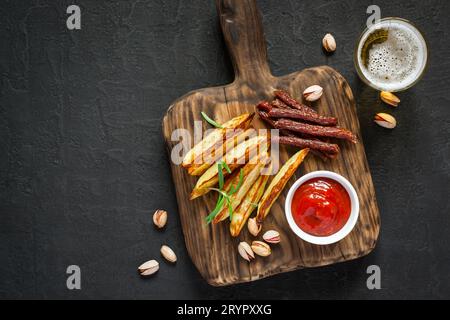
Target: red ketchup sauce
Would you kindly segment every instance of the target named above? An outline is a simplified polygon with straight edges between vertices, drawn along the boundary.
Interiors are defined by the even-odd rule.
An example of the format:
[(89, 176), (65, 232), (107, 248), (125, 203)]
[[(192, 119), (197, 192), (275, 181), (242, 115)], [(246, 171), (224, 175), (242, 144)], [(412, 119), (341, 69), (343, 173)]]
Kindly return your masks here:
[(300, 229), (309, 234), (316, 236), (329, 236), (339, 231), (345, 224), (349, 218), (351, 210), (351, 204), (349, 194), (341, 184), (333, 179), (325, 178), (315, 178), (305, 182), (295, 191), (291, 205), (291, 209), (294, 220)]

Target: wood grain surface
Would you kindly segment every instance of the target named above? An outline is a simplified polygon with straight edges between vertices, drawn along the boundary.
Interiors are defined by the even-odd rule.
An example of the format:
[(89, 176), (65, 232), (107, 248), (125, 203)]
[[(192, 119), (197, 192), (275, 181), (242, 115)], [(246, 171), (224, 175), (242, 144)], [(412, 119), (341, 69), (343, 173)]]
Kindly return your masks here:
[[(268, 276), (301, 268), (322, 266), (353, 259), (366, 255), (374, 248), (379, 234), (380, 218), (373, 185), (361, 137), (355, 102), (351, 89), (343, 77), (333, 69), (325, 66), (311, 68), (280, 77), (273, 77), (268, 66), (265, 41), (260, 16), (254, 0), (216, 0), (217, 7), (224, 36), (235, 70), (235, 81), (229, 85), (202, 89), (189, 93), (175, 101), (169, 108), (163, 120), (163, 132), (169, 153), (178, 142), (170, 140), (173, 130), (180, 128), (188, 129), (193, 134), (194, 120), (200, 120), (202, 110), (220, 123), (245, 112), (254, 111), (255, 103), (263, 99), (272, 99), (274, 89), (284, 89), (300, 100), (304, 89), (313, 84), (319, 84), (325, 89), (321, 99), (312, 105), (320, 114), (338, 116), (339, 125), (353, 131), (361, 141), (356, 145), (340, 141), (341, 152), (337, 159), (326, 162), (310, 154), (272, 208), (271, 212), (265, 221), (263, 230), (274, 229), (280, 232), (282, 240), (280, 244), (272, 246), (273, 254), (266, 258), (259, 257), (249, 264), (237, 254), (238, 242), (254, 240), (245, 227), (238, 238), (231, 238), (229, 231), (229, 222), (216, 225), (205, 225), (205, 217), (214, 207), (217, 195), (210, 193), (191, 202), (188, 198), (198, 177), (192, 177), (181, 167), (172, 163), (171, 168), (187, 250), (196, 267), (209, 284), (217, 286), (257, 280)], [(316, 170), (329, 170), (341, 174), (353, 184), (358, 194), (360, 203), (360, 218), (354, 230), (344, 239), (338, 243), (325, 246), (312, 245), (299, 239), (290, 230), (284, 215), (283, 207), (288, 189), (297, 178), (304, 174)], [(280, 149), (280, 156), (283, 163), (297, 150), (283, 145)], [(256, 116), (253, 127), (266, 127)], [(204, 123), (204, 130), (210, 127)]]

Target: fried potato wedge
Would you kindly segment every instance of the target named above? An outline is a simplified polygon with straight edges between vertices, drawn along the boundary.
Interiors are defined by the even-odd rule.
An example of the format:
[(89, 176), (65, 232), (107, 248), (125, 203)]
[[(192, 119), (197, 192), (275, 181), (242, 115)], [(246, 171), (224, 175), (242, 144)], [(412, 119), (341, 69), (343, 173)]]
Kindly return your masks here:
[(198, 176), (202, 175), (209, 167), (214, 164), (229, 151), (231, 150), (241, 143), (247, 138), (251, 137), (256, 132), (252, 129), (243, 130), (239, 129), (236, 129), (236, 134), (229, 136), (226, 134), (224, 143), (217, 145), (216, 148), (212, 147), (206, 151), (202, 154), (198, 155), (191, 165), (187, 166), (188, 173), (189, 175)]
[(279, 196), (281, 192), (284, 188), (287, 182), (295, 172), (307, 155), (310, 149), (306, 148), (301, 150), (295, 154), (283, 165), (279, 171), (275, 176), (264, 193), (259, 203), (257, 213), (256, 219), (258, 223), (262, 223), (264, 219), (268, 214), (272, 206), (275, 201)]
[(268, 175), (260, 175), (259, 177), (249, 190), (242, 201), (233, 214), (231, 221), (230, 228), (230, 232), (233, 237), (237, 237), (253, 211), (256, 209), (257, 205), (263, 194), (267, 182), (270, 176)]
[[(267, 136), (256, 136), (243, 142), (234, 148), (229, 152), (220, 160), (226, 163), (232, 171), (246, 163), (250, 159), (255, 157), (251, 155), (263, 154), (267, 152), (269, 142), (267, 140)], [(190, 199), (192, 200), (209, 192), (211, 187), (213, 187), (219, 182), (218, 165), (213, 165), (208, 168), (204, 174), (200, 177), (191, 193)], [(223, 167), (223, 175), (228, 177), (229, 172)]]
[[(243, 181), (238, 191), (230, 196), (230, 201), (232, 212), (236, 209), (244, 198), (250, 189), (254, 184), (260, 175), (265, 162), (268, 157), (267, 152), (255, 163), (249, 163), (243, 167)], [(226, 202), (222, 209), (216, 216), (213, 221), (213, 223), (218, 223), (224, 220), (229, 217), (229, 204)], [(236, 183), (232, 184), (236, 186)]]
[(223, 128), (219, 128), (215, 129), (209, 134), (201, 141), (194, 146), (185, 156), (183, 160), (181, 165), (186, 168), (187, 168), (193, 164), (198, 156), (202, 157), (201, 156), (205, 153), (211, 154), (210, 149), (221, 145), (226, 136), (230, 129), (247, 129), (250, 125), (254, 117), (254, 113), (245, 113), (222, 124)]

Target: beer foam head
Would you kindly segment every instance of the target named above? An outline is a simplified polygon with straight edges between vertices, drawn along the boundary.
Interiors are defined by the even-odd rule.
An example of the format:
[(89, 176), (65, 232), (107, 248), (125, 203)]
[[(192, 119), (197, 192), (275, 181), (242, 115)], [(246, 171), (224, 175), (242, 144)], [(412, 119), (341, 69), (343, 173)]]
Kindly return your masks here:
[[(426, 43), (419, 31), (408, 23), (401, 20), (382, 20), (364, 34), (360, 42), (358, 50), (358, 61), (361, 70), (366, 79), (379, 89), (386, 91), (398, 91), (406, 88), (413, 84), (421, 75), (426, 65), (427, 55)], [(387, 41), (379, 43), (373, 43), (366, 54), (367, 57), (365, 63), (361, 61), (362, 48), (368, 37), (377, 29), (384, 29), (388, 31)]]

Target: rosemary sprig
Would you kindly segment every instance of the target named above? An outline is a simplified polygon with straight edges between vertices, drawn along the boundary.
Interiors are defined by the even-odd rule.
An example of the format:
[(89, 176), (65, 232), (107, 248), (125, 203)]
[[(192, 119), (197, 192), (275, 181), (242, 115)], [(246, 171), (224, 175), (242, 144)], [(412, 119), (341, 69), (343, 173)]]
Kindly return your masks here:
[(206, 218), (206, 220), (207, 224), (211, 223), (219, 212), (221, 211), (225, 202), (230, 203), (230, 199), (228, 194), (225, 192), (219, 189), (215, 188), (210, 188), (210, 190), (215, 191), (219, 193), (219, 196), (216, 205), (214, 209)]
[(211, 223), (219, 212), (220, 212), (225, 204), (228, 206), (230, 220), (232, 219), (233, 213), (232, 203), (231, 196), (239, 190), (242, 185), (243, 181), (244, 173), (243, 169), (241, 168), (239, 176), (239, 180), (237, 185), (231, 187), (228, 193), (223, 190), (224, 182), (223, 167), (231, 174), (231, 171), (227, 164), (222, 161), (217, 164), (218, 166), (219, 184), (219, 188), (209, 188), (209, 190), (216, 191), (219, 195), (216, 205), (213, 211), (209, 213), (206, 219), (207, 224)]
[(221, 210), (223, 206), (224, 200), (225, 198), (221, 195), (220, 194), (216, 205), (214, 209), (206, 218), (206, 220), (207, 224), (211, 223), (215, 217)]
[(217, 128), (218, 128), (222, 129), (223, 127), (223, 126), (219, 124), (208, 116), (205, 112), (201, 112), (201, 114), (205, 121), (206, 121), (213, 126)]

